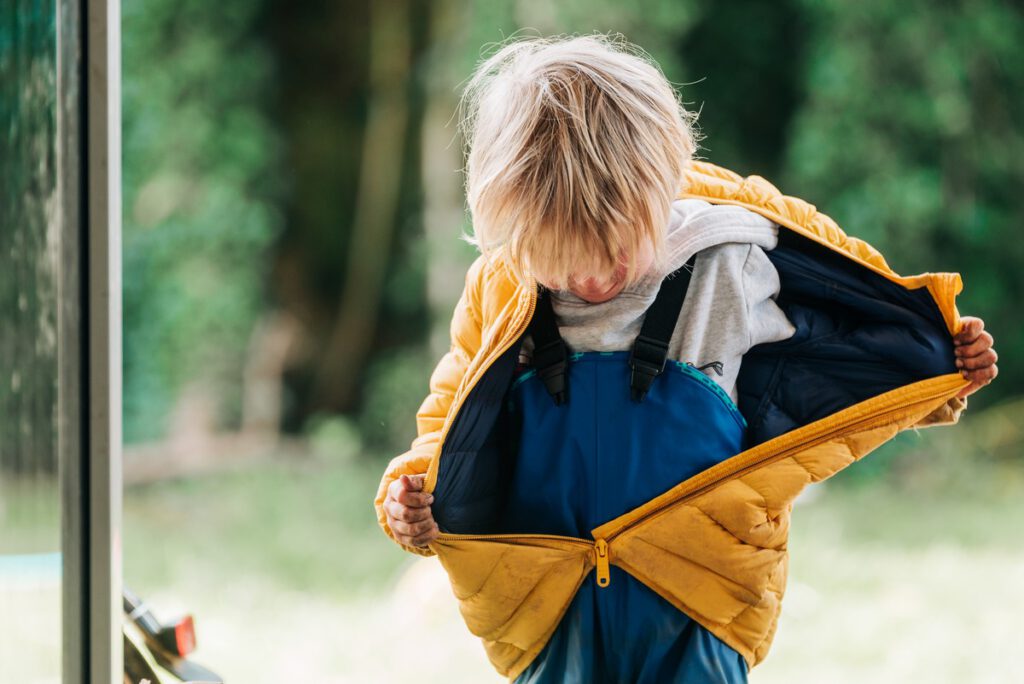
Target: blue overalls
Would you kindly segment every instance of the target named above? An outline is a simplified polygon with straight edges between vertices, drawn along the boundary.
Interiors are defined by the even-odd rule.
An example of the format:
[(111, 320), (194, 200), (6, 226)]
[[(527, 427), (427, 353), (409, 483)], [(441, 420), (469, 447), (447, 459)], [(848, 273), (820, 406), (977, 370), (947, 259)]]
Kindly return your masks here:
[[(646, 502), (693, 475), (742, 450), (745, 422), (732, 400), (714, 381), (689, 364), (664, 360), (689, 279), (686, 266), (665, 279), (631, 351), (570, 353), (560, 338), (548, 298), (543, 292), (530, 330), (535, 342), (533, 368), (517, 376), (506, 399), (518, 456), (502, 521), (506, 532), (559, 534), (591, 539), (590, 530)], [(588, 575), (544, 649), (514, 682), (521, 684), (616, 682), (621, 684), (683, 682), (702, 684), (747, 682), (747, 666), (742, 656), (618, 566), (611, 565), (609, 585), (599, 588), (594, 572)]]

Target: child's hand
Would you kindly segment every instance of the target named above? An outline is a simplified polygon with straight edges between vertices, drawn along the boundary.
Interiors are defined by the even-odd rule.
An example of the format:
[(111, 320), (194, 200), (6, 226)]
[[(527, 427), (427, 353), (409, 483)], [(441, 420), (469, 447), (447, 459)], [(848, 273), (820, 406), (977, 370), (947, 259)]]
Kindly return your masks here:
[(983, 329), (985, 324), (982, 319), (975, 317), (961, 317), (963, 324), (960, 332), (954, 337), (955, 351), (957, 357), (956, 364), (964, 378), (970, 379), (972, 383), (963, 389), (957, 396), (963, 398), (986, 385), (997, 376), (998, 370), (996, 365), (997, 355), (993, 347), (993, 336)]
[(403, 476), (393, 481), (388, 488), (383, 507), (387, 517), (387, 523), (398, 541), (409, 546), (425, 546), (439, 535), (439, 529), (433, 518), (430, 506), (434, 498), (431, 494), (422, 492), (425, 475)]

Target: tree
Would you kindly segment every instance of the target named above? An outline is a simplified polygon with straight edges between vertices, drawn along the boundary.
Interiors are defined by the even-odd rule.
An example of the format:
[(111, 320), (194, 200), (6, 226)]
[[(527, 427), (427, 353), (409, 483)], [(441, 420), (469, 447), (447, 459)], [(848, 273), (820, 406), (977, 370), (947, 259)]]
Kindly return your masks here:
[[(1020, 301), (1024, 298), (1024, 241), (1019, 240), (1024, 214), (1019, 192), (1024, 185), (1024, 99), (1019, 95), (1024, 89), (1024, 10), (1020, 5), (992, 0), (934, 3), (917, 0), (900, 4), (874, 0), (856, 3), (806, 0), (811, 39), (803, 80), (805, 104), (792, 123), (792, 139), (787, 152), (784, 191), (809, 199), (850, 232), (879, 246), (899, 272), (951, 270), (962, 272), (966, 286), (959, 309), (985, 318), (1005, 359), (1012, 359), (1024, 351), (1024, 327), (1017, 324)], [(1000, 379), (976, 399), (982, 403), (1015, 393), (1024, 375), (1024, 365), (1002, 364)]]

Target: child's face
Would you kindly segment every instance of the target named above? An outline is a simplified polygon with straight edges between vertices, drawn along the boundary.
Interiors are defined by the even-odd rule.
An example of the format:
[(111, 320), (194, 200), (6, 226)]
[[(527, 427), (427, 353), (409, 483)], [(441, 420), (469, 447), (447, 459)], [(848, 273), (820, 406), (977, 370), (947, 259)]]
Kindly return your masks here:
[[(599, 303), (607, 301), (619, 294), (626, 285), (626, 276), (628, 263), (628, 257), (623, 255), (616, 270), (610, 275), (593, 275), (574, 273), (570, 275), (567, 289), (576, 296), (590, 303)], [(637, 274), (643, 274), (648, 270), (653, 260), (653, 253), (650, 245), (645, 245), (637, 257)], [(551, 288), (542, 279), (538, 279), (541, 285)]]

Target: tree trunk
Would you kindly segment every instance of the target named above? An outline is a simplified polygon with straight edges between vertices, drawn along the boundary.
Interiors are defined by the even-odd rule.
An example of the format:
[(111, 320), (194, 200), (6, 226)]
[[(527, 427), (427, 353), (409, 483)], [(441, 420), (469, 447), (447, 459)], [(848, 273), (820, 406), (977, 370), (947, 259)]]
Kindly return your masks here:
[(404, 0), (373, 0), (370, 4), (369, 76), (370, 88), (367, 121), (363, 139), (359, 184), (338, 314), (328, 340), (314, 387), (314, 406), (341, 411), (352, 406), (361, 375), (368, 362), (378, 322), (378, 313), (396, 225), (401, 169), (409, 116), (406, 89), (410, 75), (411, 41), (408, 3)]

